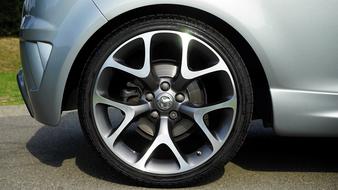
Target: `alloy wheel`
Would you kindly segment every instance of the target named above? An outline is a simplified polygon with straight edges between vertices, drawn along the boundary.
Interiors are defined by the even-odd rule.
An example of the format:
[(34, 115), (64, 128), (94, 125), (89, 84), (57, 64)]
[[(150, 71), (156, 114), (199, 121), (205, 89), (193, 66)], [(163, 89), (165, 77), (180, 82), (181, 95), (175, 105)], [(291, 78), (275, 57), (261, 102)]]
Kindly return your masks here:
[(227, 65), (228, 61), (226, 57), (221, 57), (219, 53), (201, 38), (188, 33), (171, 30), (158, 30), (140, 34), (126, 41), (116, 48), (106, 60), (98, 73), (92, 93), (92, 106), (95, 123), (102, 140), (112, 153), (125, 163), (134, 168), (149, 173), (163, 175), (176, 174), (185, 172), (201, 166), (213, 157), (221, 148), (227, 140), (233, 127), (236, 116), (237, 104), (236, 87), (231, 73)]

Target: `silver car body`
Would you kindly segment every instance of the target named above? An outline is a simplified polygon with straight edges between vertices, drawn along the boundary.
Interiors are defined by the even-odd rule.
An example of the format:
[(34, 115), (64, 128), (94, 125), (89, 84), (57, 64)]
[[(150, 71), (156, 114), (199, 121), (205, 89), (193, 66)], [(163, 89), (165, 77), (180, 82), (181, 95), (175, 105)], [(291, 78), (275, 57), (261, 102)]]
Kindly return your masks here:
[(209, 14), (219, 18), (232, 27), (247, 41), (259, 59), (268, 80), (272, 102), (273, 124), (274, 129), (279, 135), (298, 136), (338, 136), (338, 10), (338, 0), (332, 0), (319, 1), (315, 0), (186, 0), (182, 1), (172, 0), (149, 0), (145, 1), (133, 0), (26, 0), (23, 13), (23, 19), (21, 27), (21, 47), (23, 70), (18, 76), (22, 93), (33, 116), (40, 122), (51, 125), (57, 125), (60, 119), (65, 88), (70, 71), (77, 56), (86, 43), (101, 27), (121, 14), (143, 7), (161, 4), (183, 6), (205, 11)]

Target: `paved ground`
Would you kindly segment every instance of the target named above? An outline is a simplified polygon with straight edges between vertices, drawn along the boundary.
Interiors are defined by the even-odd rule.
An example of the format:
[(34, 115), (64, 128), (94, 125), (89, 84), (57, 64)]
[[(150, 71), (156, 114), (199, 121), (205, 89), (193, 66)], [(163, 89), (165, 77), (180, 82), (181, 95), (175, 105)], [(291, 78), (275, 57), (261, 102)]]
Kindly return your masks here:
[[(64, 114), (61, 124), (54, 128), (42, 125), (30, 118), (22, 106), (0, 107), (0, 189), (89, 189), (132, 189), (136, 188), (132, 182), (119, 176), (113, 171), (94, 153), (85, 140), (80, 129), (76, 113), (68, 113)], [(338, 144), (338, 139), (313, 139), (276, 137), (269, 129), (263, 129), (259, 123), (255, 123), (252, 127), (247, 141), (235, 159), (214, 175), (192, 189), (305, 189), (338, 189), (338, 155), (336, 155)]]

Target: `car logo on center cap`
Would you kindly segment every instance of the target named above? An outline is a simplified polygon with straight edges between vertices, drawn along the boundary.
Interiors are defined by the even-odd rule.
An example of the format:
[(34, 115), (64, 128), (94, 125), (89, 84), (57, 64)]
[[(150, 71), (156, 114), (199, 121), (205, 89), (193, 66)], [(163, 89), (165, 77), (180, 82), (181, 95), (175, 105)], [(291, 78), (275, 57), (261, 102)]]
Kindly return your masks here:
[(160, 97), (159, 98), (157, 101), (157, 105), (160, 109), (165, 111), (170, 109), (173, 105), (173, 99), (168, 95), (164, 95)]

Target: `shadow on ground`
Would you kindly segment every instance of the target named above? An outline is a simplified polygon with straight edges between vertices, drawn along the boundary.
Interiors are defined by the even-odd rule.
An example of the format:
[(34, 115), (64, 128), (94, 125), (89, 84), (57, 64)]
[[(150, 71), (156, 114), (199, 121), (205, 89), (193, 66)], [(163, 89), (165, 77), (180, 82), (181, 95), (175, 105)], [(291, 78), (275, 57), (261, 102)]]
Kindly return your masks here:
[[(84, 172), (94, 177), (115, 183), (133, 186), (139, 186), (139, 185), (115, 171), (98, 155), (92, 146), (88, 143), (81, 130), (76, 111), (65, 115), (64, 115), (60, 124), (56, 127), (44, 126), (38, 130), (26, 145), (29, 152), (41, 162), (50, 166), (57, 167), (62, 166), (63, 161), (67, 159), (75, 158), (77, 166)], [(222, 177), (224, 173), (224, 168), (221, 168), (212, 175), (193, 185), (197, 186), (210, 183)]]
[(338, 172), (338, 155), (335, 150), (338, 145), (338, 138), (307, 138), (285, 137), (280, 137), (273, 134), (272, 129), (265, 129), (260, 126), (262, 125), (252, 125), (248, 137), (244, 145), (239, 152), (233, 162), (237, 165), (245, 169), (255, 171), (269, 171), (292, 172), (319, 172), (323, 173), (328, 172)]
[[(338, 156), (335, 152), (338, 145), (338, 139), (308, 138), (295, 138), (279, 137), (274, 135), (271, 129), (264, 129), (259, 123), (255, 123), (251, 127), (248, 137), (245, 143), (238, 154), (232, 162), (244, 169), (255, 171), (316, 172), (338, 172)], [(53, 127), (45, 126), (39, 129), (26, 145), (31, 154), (45, 164), (56, 167), (60, 167), (65, 159), (75, 158), (77, 166), (84, 172), (94, 177), (116, 183), (137, 186), (134, 182), (120, 175), (109, 167), (96, 153), (83, 136), (77, 117), (77, 112), (64, 114), (61, 124), (57, 127)], [(222, 177), (225, 169), (221, 169), (213, 175), (195, 185), (207, 184)]]

